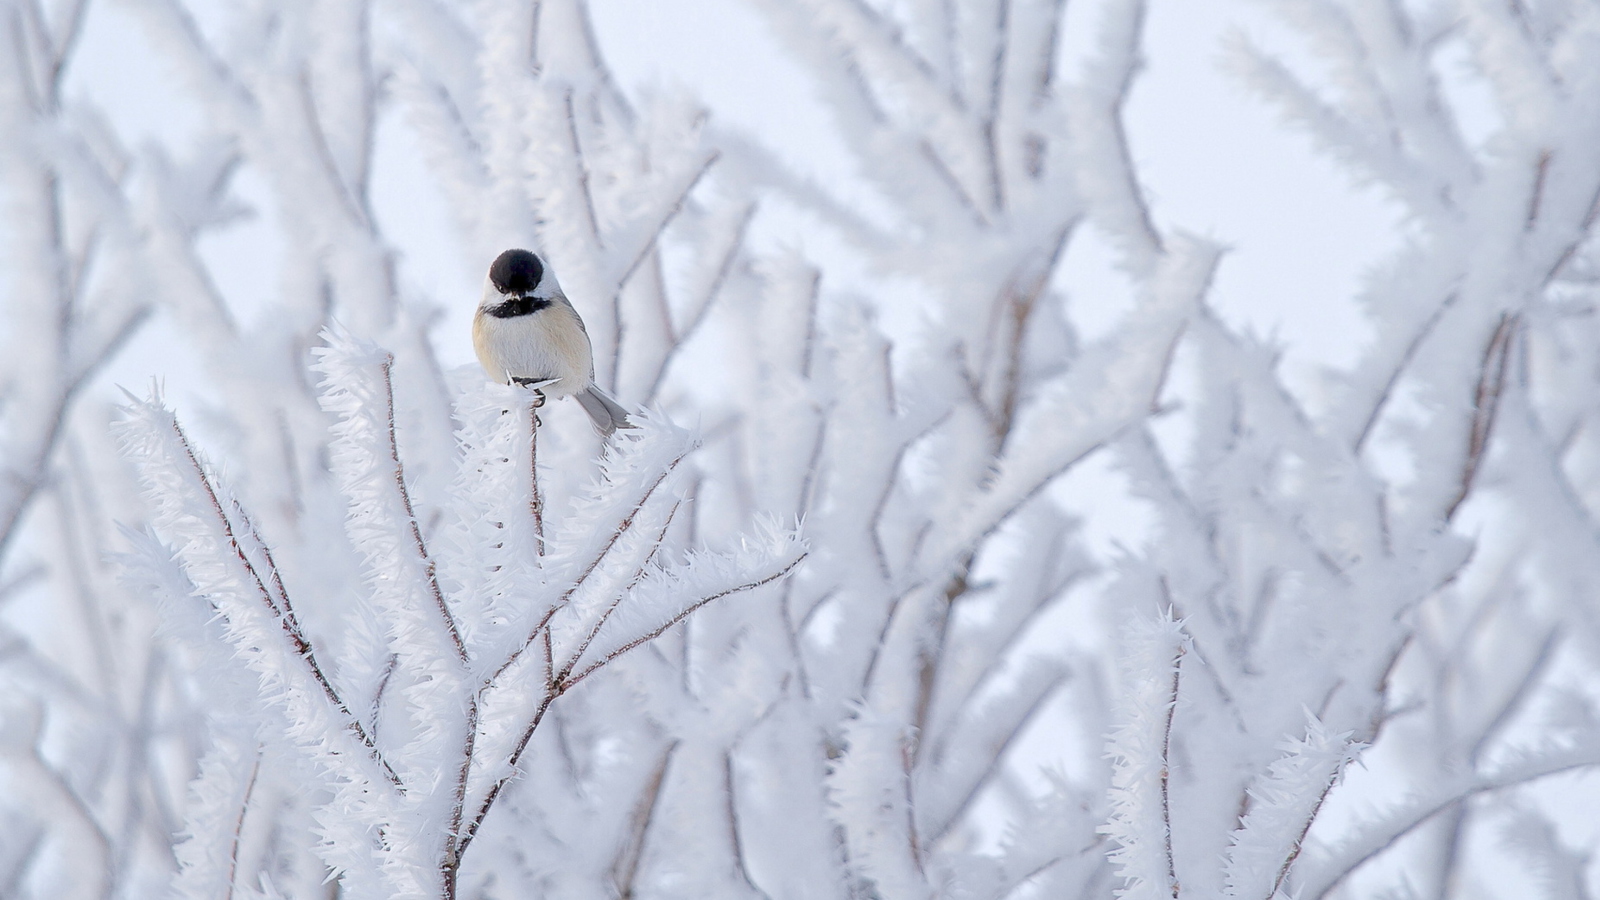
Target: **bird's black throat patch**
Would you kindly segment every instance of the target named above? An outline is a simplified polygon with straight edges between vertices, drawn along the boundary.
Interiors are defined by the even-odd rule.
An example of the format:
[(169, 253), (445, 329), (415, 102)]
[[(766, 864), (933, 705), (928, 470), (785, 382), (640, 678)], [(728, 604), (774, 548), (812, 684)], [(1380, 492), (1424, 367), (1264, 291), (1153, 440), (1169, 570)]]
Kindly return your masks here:
[(497, 305), (484, 308), (484, 312), (492, 317), (504, 319), (518, 317), (532, 314), (551, 306), (551, 300), (533, 297), (511, 297)]

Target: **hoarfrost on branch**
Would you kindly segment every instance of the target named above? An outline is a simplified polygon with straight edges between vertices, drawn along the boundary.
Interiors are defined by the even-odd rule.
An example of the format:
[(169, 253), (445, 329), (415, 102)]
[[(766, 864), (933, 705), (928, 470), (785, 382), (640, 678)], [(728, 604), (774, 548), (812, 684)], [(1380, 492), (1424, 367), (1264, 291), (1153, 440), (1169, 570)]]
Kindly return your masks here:
[[(1315, 398), (1284, 379), (1281, 349), (1219, 316), (1209, 295), (1223, 249), (1173, 223), (1147, 194), (1123, 114), (1145, 54), (1146, 1), (749, 0), (807, 72), (875, 199), (859, 206), (677, 94), (630, 95), (610, 73), (585, 0), (330, 0), (236, 5), (224, 16), (175, 0), (109, 3), (174, 70), (196, 132), (135, 147), (71, 80), (84, 31), (103, 8), (86, 0), (0, 1), (0, 192), (7, 206), (0, 390), (0, 603), (27, 611), (0, 617), (0, 897), (378, 897), (1315, 897), (1461, 892), (1491, 871), (1570, 897), (1592, 892), (1591, 856), (1545, 784), (1588, 798), (1600, 743), (1593, 691), (1600, 534), (1596, 217), (1600, 215), (1600, 11), (1577, 0), (1299, 0), (1270, 6), (1319, 56), (1310, 67), (1234, 38), (1226, 65), (1333, 160), (1404, 208), (1406, 236), (1355, 297), (1375, 328), (1357, 366), (1326, 373)], [(401, 243), (376, 210), (375, 157), (397, 122), (415, 142), (472, 260), (524, 245), (545, 254), (587, 320), (601, 384), (638, 412), (639, 428), (604, 445), (561, 410), (438, 364), (435, 303), (400, 280)], [(203, 374), (204, 409), (173, 409), (156, 393), (130, 393), (114, 429), (94, 379), (157, 321)], [(244, 180), (268, 195), (281, 241), (268, 316), (243, 316), (206, 241), (254, 212)], [(1090, 462), (1112, 464), (1153, 522), (1141, 544), (1095, 554), (1058, 494)], [(1084, 339), (1069, 313), (1103, 298), (1063, 287), (1063, 261), (1093, 234), (1134, 289), (1131, 307), (1101, 336)], [(864, 277), (829, 253), (770, 249), (795, 214), (870, 263)], [(893, 328), (871, 285), (914, 295), (915, 327)], [(1470, 138), (1462, 83), (1493, 107), (1488, 138)], [(1090, 12), (1099, 31), (1082, 59), (1063, 36)]]

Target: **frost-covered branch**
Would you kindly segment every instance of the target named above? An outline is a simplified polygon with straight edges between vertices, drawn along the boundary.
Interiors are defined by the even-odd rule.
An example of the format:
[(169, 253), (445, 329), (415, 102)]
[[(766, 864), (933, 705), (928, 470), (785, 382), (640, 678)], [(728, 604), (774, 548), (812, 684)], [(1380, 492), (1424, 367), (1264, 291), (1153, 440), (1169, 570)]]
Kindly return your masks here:
[(1391, 847), (1400, 839), (1439, 814), (1480, 794), (1514, 787), (1572, 770), (1600, 765), (1600, 755), (1592, 739), (1574, 746), (1544, 749), (1525, 753), (1481, 773), (1473, 773), (1426, 788), (1397, 807), (1366, 822), (1355, 837), (1325, 848), (1319, 848), (1300, 883), (1300, 889), (1309, 897), (1323, 897), (1359, 866)]
[[(1165, 613), (1159, 620), (1135, 623), (1127, 640), (1128, 651), (1127, 670), (1131, 688), (1118, 730), (1111, 736), (1108, 753), (1114, 759), (1110, 822), (1101, 830), (1121, 846), (1109, 854), (1127, 884), (1124, 896), (1179, 897), (1173, 846), (1172, 802), (1170, 789), (1173, 729), (1181, 683), (1181, 665), (1189, 644), (1181, 623)], [(1154, 672), (1165, 673), (1165, 677), (1149, 677)]]
[[(146, 464), (143, 473), (150, 502), (160, 511), (155, 523), (180, 541), (185, 569), (196, 589), (230, 620), (230, 638), (266, 684), (283, 692), (280, 701), (295, 721), (298, 740), (325, 746), (328, 765), (359, 784), (388, 782), (397, 789), (403, 785), (368, 731), (333, 684), (291, 606), (281, 578), (267, 548), (236, 501), (217, 485), (174, 416), (157, 398), (133, 404), (123, 431), (126, 453)], [(344, 763), (343, 758), (372, 760), (381, 776)], [(361, 748), (346, 746), (351, 735)]]
[[(677, 503), (656, 495), (693, 444), (685, 431), (647, 417), (616, 449), (580, 507), (550, 541), (547, 555), (532, 540), (511, 551), (521, 564), (542, 575), (531, 604), (541, 624), (507, 661), (485, 668), (500, 657), (492, 641), (471, 652), (464, 635), (486, 635), (498, 628), (496, 607), (475, 596), (448, 596), (417, 526), (393, 434), (392, 355), (336, 331), (317, 355), (325, 406), (339, 417), (332, 440), (333, 466), (349, 505), (348, 531), (367, 571), (359, 614), (387, 624), (372, 649), (352, 645), (332, 668), (296, 616), (277, 565), (241, 507), (211, 475), (170, 413), (153, 401), (130, 406), (125, 440), (128, 454), (141, 464), (159, 530), (175, 543), (193, 595), (216, 608), (238, 655), (258, 675), (259, 702), (279, 708), (294, 751), (321, 770), (327, 798), (319, 817), (336, 839), (321, 849), (329, 867), (346, 875), (352, 892), (393, 891), (455, 897), (463, 855), (516, 774), (529, 743), (557, 698), (710, 603), (772, 583), (790, 574), (804, 555), (795, 533), (769, 527), (732, 554), (700, 552), (669, 568), (655, 562)], [(371, 712), (357, 715), (328, 674), (377, 682), (376, 657), (387, 657)], [(467, 456), (462, 463), (473, 478), (527, 474), (533, 461)], [(528, 668), (522, 653), (540, 639), (561, 663), (538, 685), (520, 677)], [(524, 435), (522, 409), (501, 407), (489, 429), (509, 435)], [(233, 885), (236, 853), (224, 860), (191, 855), (189, 866), (227, 865)], [(386, 690), (404, 695), (403, 714), (377, 706)], [(365, 865), (356, 856), (374, 831), (385, 836)], [(527, 509), (526, 502), (502, 494), (499, 515)], [(456, 555), (484, 550), (467, 538), (449, 545)], [(464, 574), (471, 558), (444, 563), (443, 571)], [(466, 522), (478, 516), (468, 495), (460, 512)], [(368, 716), (390, 724), (380, 732), (367, 726)], [(602, 605), (596, 591), (621, 592)], [(486, 385), (491, 396), (516, 390)], [(480, 683), (470, 672), (491, 673)]]
[[(1357, 365), (1305, 379), (1296, 348), (1257, 338), (1211, 303), (1220, 248), (1184, 233), (1140, 170), (1154, 148), (1124, 115), (1148, 52), (1144, 1), (751, 0), (804, 70), (854, 167), (806, 177), (691, 98), (621, 84), (605, 62), (609, 25), (580, 0), (325, 0), (204, 8), (179, 0), (128, 0), (195, 122), (131, 144), (92, 108), (97, 69), (76, 63), (103, 7), (75, 0), (0, 0), (0, 175), (9, 208), (0, 406), (0, 677), (8, 743), (0, 774), (40, 791), (0, 805), (0, 892), (22, 896), (314, 896), (519, 897), (1315, 896), (1391, 872), (1439, 896), (1477, 874), (1477, 843), (1491, 840), (1581, 897), (1586, 866), (1529, 780), (1592, 766), (1593, 705), (1570, 684), (1592, 677), (1600, 513), (1594, 220), (1600, 208), (1600, 21), (1581, 4), (1295, 0), (1271, 4), (1317, 62), (1234, 43), (1234, 70), (1345, 169), (1404, 211), (1396, 252), (1367, 271), (1358, 298), (1374, 335)], [(464, 352), (465, 336), (436, 329), (436, 304), (470, 306), (476, 296), (427, 297), (412, 222), (382, 194), (395, 171), (426, 171), (450, 210), (425, 240), (459, 236), (466, 271), (511, 245), (539, 250), (588, 324), (599, 380), (628, 403), (661, 404), (609, 443), (567, 425), (568, 406), (439, 366)], [(149, 490), (140, 497), (105, 444), (93, 381), (124, 344), (175, 333), (172, 376), (213, 467), (159, 405), (135, 402), (124, 433)], [(1130, 286), (1119, 316), (1087, 316), (1107, 301), (1085, 267)], [(1398, 783), (1407, 797), (1362, 816), (1363, 797)]]

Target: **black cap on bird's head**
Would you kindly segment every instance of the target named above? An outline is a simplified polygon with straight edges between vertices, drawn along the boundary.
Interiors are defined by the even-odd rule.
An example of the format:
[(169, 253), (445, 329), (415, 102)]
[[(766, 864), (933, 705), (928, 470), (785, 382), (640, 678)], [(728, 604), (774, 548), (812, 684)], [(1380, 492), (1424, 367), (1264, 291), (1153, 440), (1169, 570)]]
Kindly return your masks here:
[(504, 295), (524, 295), (533, 291), (540, 283), (545, 267), (538, 256), (524, 249), (510, 249), (500, 254), (493, 263), (489, 272), (490, 279), (497, 291)]

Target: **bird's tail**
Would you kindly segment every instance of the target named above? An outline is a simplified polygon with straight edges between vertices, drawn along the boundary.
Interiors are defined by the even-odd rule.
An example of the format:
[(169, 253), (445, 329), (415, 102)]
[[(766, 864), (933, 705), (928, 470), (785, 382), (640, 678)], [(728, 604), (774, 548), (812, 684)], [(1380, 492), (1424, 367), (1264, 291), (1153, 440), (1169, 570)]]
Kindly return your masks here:
[(610, 436), (617, 428), (631, 428), (632, 426), (624, 409), (597, 386), (591, 385), (574, 396), (591, 419), (597, 431), (603, 436)]

